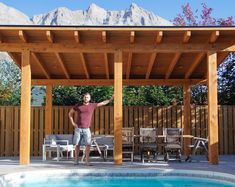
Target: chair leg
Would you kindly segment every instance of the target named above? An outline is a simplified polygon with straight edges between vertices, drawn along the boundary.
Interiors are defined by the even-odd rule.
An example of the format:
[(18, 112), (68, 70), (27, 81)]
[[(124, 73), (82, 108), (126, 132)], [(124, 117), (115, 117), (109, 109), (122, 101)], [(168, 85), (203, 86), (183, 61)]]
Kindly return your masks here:
[(43, 153), (42, 160), (45, 161), (46, 161), (46, 146), (44, 144), (43, 146), (42, 150), (43, 148)]

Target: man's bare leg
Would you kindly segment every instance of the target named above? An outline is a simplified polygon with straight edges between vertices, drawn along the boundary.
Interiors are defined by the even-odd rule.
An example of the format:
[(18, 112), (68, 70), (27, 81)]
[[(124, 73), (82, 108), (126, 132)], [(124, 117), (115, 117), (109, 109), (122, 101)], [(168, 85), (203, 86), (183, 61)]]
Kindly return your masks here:
[(77, 145), (75, 147), (75, 164), (78, 164), (78, 159), (79, 155), (80, 147), (81, 146)]
[(90, 147), (90, 146), (91, 145), (86, 145), (85, 153), (86, 157), (86, 163), (88, 166), (89, 164), (90, 166), (89, 161)]

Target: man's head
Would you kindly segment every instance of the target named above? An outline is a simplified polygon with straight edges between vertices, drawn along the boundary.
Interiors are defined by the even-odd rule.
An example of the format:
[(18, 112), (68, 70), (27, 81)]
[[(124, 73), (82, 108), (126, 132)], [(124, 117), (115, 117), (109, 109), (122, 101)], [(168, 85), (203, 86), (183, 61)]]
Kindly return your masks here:
[(85, 95), (84, 93), (83, 99), (84, 103), (89, 103), (91, 98), (91, 97), (90, 93), (86, 93)]

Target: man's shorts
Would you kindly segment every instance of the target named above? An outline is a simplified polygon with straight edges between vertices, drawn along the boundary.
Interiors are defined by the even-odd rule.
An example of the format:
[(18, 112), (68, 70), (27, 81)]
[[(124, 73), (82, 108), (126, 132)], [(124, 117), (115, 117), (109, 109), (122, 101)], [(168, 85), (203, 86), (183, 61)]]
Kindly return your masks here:
[(90, 128), (75, 128), (74, 137), (74, 145), (91, 145), (91, 135)]

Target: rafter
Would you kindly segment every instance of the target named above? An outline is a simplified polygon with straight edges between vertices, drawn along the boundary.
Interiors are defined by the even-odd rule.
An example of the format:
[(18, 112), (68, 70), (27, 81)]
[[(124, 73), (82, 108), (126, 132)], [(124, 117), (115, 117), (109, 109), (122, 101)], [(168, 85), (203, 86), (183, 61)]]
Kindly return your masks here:
[(211, 43), (215, 43), (218, 38), (220, 34), (220, 32), (218, 31), (213, 31), (210, 36), (210, 38), (209, 42)]
[(1, 33), (0, 34), (0, 43), (3, 43), (3, 37)]
[(106, 74), (106, 78), (109, 79), (109, 67), (108, 58), (108, 54), (106, 53), (104, 53), (104, 57), (105, 67)]
[(130, 75), (131, 66), (132, 62), (132, 55), (134, 55), (130, 52), (128, 55), (127, 67), (126, 72), (126, 79), (129, 79)]
[[(107, 85), (107, 86), (115, 84), (113, 79), (66, 79), (33, 79), (32, 81), (32, 85), (69, 85), (73, 86), (78, 85)], [(204, 79), (157, 79), (123, 79), (123, 84), (126, 85), (172, 85), (182, 85), (186, 84), (186, 83), (191, 85), (200, 84), (206, 84), (206, 80)]]
[(52, 32), (48, 30), (47, 32), (46, 30), (46, 34), (47, 40), (51, 43), (53, 43), (54, 42), (54, 38)]
[(16, 57), (12, 52), (8, 52), (8, 54), (16, 64), (20, 69), (21, 67), (21, 60)]
[(40, 61), (38, 56), (37, 55), (37, 54), (32, 52), (31, 54), (34, 59), (43, 72), (47, 79), (50, 79), (51, 78), (50, 75), (49, 71), (47, 69), (44, 64)]
[(80, 38), (79, 31), (74, 31), (74, 38), (76, 42), (76, 43), (80, 43)]
[(161, 43), (163, 36), (163, 31), (159, 31), (157, 34), (156, 38), (156, 42), (157, 44)]
[(23, 30), (19, 30), (19, 38), (25, 43), (27, 43), (27, 38), (25, 32)]
[(156, 51), (155, 53), (152, 53), (149, 61), (147, 70), (146, 74), (145, 79), (149, 79), (152, 69), (153, 66), (157, 55)]
[(188, 69), (188, 70), (185, 75), (184, 78), (187, 79), (190, 77), (195, 70), (202, 60), (206, 55), (206, 53), (199, 53), (195, 59), (192, 63), (191, 65)]
[(106, 33), (107, 35), (106, 31), (102, 31), (102, 39), (103, 43), (106, 43), (107, 40)]
[(131, 31), (130, 34), (130, 43), (134, 43), (135, 37), (135, 31)]
[(80, 55), (82, 63), (85, 73), (87, 79), (91, 78), (90, 77), (86, 63), (84, 56), (83, 52), (82, 54), (81, 52)]
[(184, 34), (183, 39), (183, 43), (188, 43), (190, 39), (191, 35), (191, 31), (186, 31)]
[(229, 54), (229, 52), (225, 52), (217, 55), (219, 56), (217, 57), (218, 59), (217, 58), (217, 63), (218, 67), (222, 62), (223, 64), (223, 62), (225, 59)]
[(178, 61), (181, 56), (181, 53), (176, 53), (174, 56), (174, 57), (171, 62), (167, 70), (165, 77), (165, 79), (168, 79), (170, 76), (174, 68)]
[(65, 66), (65, 65), (61, 56), (59, 53), (55, 53), (57, 59), (67, 79), (71, 78), (70, 77), (70, 76), (66, 67)]

